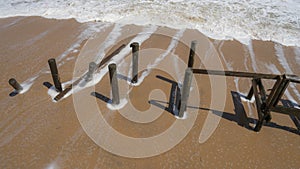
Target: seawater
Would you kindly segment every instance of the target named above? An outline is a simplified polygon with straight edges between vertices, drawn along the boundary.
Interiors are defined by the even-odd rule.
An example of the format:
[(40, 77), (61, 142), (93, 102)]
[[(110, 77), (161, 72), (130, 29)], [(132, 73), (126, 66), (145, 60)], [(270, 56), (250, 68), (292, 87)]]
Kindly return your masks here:
[(245, 44), (248, 44), (250, 39), (269, 40), (290, 46), (300, 46), (300, 0), (198, 0), (89, 0), (91, 1), (82, 0), (0, 0), (0, 17), (25, 16), (42, 16), (48, 18), (54, 18), (61, 19), (74, 18), (80, 22), (96, 21), (143, 25), (149, 25), (149, 24), (180, 29), (185, 28), (196, 29), (208, 36), (214, 39), (236, 39)]

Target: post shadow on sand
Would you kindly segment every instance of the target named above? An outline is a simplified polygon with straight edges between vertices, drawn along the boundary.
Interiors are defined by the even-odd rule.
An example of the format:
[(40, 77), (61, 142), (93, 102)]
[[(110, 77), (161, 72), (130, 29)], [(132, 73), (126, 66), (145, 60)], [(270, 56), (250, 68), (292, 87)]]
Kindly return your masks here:
[(117, 78), (123, 80), (127, 81), (127, 83), (128, 81), (130, 84), (132, 79), (124, 75), (117, 73)]
[(111, 104), (112, 102), (113, 101), (109, 98), (97, 92), (92, 92), (91, 95), (107, 103)]
[(18, 92), (14, 90), (15, 91), (13, 91), (8, 95), (11, 97), (13, 97), (19, 94), (19, 92)]
[[(280, 101), (284, 107), (290, 107), (292, 108), (298, 106), (296, 107), (300, 107), (299, 104), (293, 102), (289, 100), (280, 99)], [(296, 126), (299, 131), (297, 132), (300, 132), (300, 115), (295, 116), (290, 114), (291, 115), (289, 115), (292, 120)], [(275, 126), (278, 124), (274, 123), (268, 123), (270, 124), (265, 124), (265, 126), (270, 126), (270, 128), (273, 124)], [(235, 92), (236, 93), (240, 95), (238, 96), (245, 98), (246, 100), (246, 96), (243, 95), (243, 94)], [(278, 128), (278, 127), (279, 126), (275, 127)]]
[[(231, 92), (234, 104), (234, 110), (235, 114), (232, 114), (227, 112), (223, 112), (222, 118), (223, 118), (230, 121), (234, 121), (239, 125), (251, 130), (254, 129), (248, 124), (250, 123), (254, 124), (258, 120), (251, 118), (247, 117), (245, 110), (241, 101), (240, 97), (246, 97), (241, 94), (233, 91)], [(279, 129), (283, 130), (288, 131), (295, 134), (300, 135), (300, 131), (298, 127), (298, 130), (287, 126), (283, 126), (271, 121), (272, 122), (266, 123), (264, 123), (263, 126), (265, 126)], [(220, 116), (220, 113), (215, 113), (217, 112), (221, 112), (216, 110), (210, 110), (215, 114)], [(199, 109), (209, 110), (211, 109), (204, 108), (201, 108)]]
[(49, 89), (54, 86), (49, 82), (43, 82), (43, 85)]
[[(176, 82), (165, 77), (158, 75), (155, 77), (166, 82), (170, 83), (171, 85), (169, 100), (168, 102), (164, 102), (156, 100), (149, 100), (148, 103), (156, 106), (167, 111), (168, 112), (174, 115), (178, 115), (179, 111), (181, 95), (180, 96), (180, 91), (179, 84)], [(168, 105), (167, 107), (164, 105), (162, 104), (166, 104)], [(176, 106), (179, 105), (178, 107)]]
[[(299, 106), (299, 105), (289, 100), (286, 100), (282, 99), (280, 100), (283, 105), (283, 106), (287, 107), (291, 107), (292, 108), (297, 106), (298, 108)], [(298, 116), (290, 115), (289, 115), (292, 120), (300, 132), (300, 114), (296, 115)]]
[[(234, 104), (235, 120), (237, 123), (239, 125), (248, 129), (252, 129), (250, 125), (249, 127), (249, 120), (247, 116), (246, 112), (242, 103), (241, 96), (241, 94), (237, 92), (233, 91), (231, 91), (232, 99)], [(223, 115), (226, 116), (226, 115), (227, 114)]]

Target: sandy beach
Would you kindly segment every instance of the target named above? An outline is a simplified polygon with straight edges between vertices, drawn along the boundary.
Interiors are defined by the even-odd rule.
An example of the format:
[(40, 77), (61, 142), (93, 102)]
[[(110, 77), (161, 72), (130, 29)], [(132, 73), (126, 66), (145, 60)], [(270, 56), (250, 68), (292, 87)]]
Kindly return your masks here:
[[(225, 41), (210, 39), (198, 31), (190, 29), (178, 30), (165, 27), (126, 25), (121, 25), (100, 22), (80, 23), (73, 19), (64, 20), (48, 19), (40, 17), (14, 17), (0, 19), (0, 55), (1, 59), (0, 90), (0, 168), (131, 168), (272, 168), (300, 168), (300, 126), (293, 119), (300, 119), (300, 115), (296, 117), (272, 112), (272, 122), (265, 124), (260, 132), (256, 132), (244, 126), (253, 126), (253, 119), (257, 119), (255, 102), (243, 102), (238, 94), (246, 95), (251, 87), (251, 79), (245, 78), (223, 77), (224, 84), (214, 84), (207, 75), (194, 75), (190, 97), (186, 114), (195, 117), (194, 125), (190, 125), (181, 120), (183, 131), (190, 126), (190, 130), (179, 144), (167, 151), (149, 158), (128, 158), (109, 152), (97, 144), (97, 140), (91, 138), (82, 124), (89, 120), (97, 124), (93, 118), (92, 107), (81, 107), (87, 114), (79, 114), (75, 104), (95, 102), (106, 121), (113, 129), (129, 137), (136, 138), (144, 138), (153, 136), (165, 131), (173, 125), (177, 118), (167, 110), (173, 82), (182, 84), (190, 50), (189, 46), (192, 40), (198, 41), (194, 68), (219, 69), (235, 71), (277, 74), (294, 74), (300, 76), (299, 47), (285, 46), (274, 42), (254, 40), (247, 45), (243, 44), (236, 40)], [(113, 61), (118, 65), (120, 97), (129, 100), (131, 104), (127, 104), (119, 110), (111, 110), (108, 105), (111, 98), (111, 92), (107, 64), (103, 66), (103, 77), (97, 84), (86, 88), (55, 103), (48, 93), (52, 90), (47, 84), (53, 84), (47, 60), (55, 57), (58, 67), (61, 81), (67, 85), (81, 75), (87, 70), (89, 62), (94, 61), (99, 51), (107, 56), (123, 44), (127, 45)], [(132, 40), (140, 40), (139, 77), (145, 77), (139, 86), (130, 85), (127, 80), (130, 79), (131, 50), (128, 46)], [(281, 100), (300, 104), (300, 85), (291, 84)], [(200, 133), (204, 130), (207, 119), (210, 114), (216, 121), (215, 129), (203, 144), (199, 142)], [(13, 89), (8, 83), (9, 78), (14, 78), (26, 88), (26, 92), (12, 96)], [(121, 140), (115, 140), (107, 139), (124, 147), (124, 151), (133, 151)], [(158, 117), (149, 123), (140, 123), (128, 120), (128, 118), (147, 121), (154, 116)], [(263, 80), (266, 89), (271, 89), (275, 81)], [(137, 147), (142, 152), (152, 151), (150, 147)], [(100, 125), (94, 133), (102, 131)], [(222, 88), (224, 95), (217, 96)], [(73, 96), (81, 94), (79, 99)], [(167, 140), (162, 145), (170, 144)], [(104, 137), (106, 133), (98, 137)], [(99, 61), (104, 58), (98, 57)]]

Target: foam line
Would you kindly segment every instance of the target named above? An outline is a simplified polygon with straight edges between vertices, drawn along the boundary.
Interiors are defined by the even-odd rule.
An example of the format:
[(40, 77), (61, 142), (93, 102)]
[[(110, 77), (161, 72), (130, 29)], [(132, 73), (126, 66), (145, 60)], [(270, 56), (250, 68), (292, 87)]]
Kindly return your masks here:
[(253, 71), (256, 72), (258, 71), (257, 64), (254, 51), (252, 41), (250, 41), (248, 45), (247, 45), (251, 60)]
[(97, 55), (95, 59), (97, 64), (99, 64), (101, 60), (102, 60), (105, 55), (105, 50), (114, 45), (119, 37), (121, 36), (121, 32), (122, 28), (124, 25), (119, 24), (115, 24), (113, 29), (108, 36), (104, 42), (105, 42), (101, 47), (99, 50)]
[(290, 67), (285, 57), (284, 50), (283, 52), (283, 47), (281, 45), (277, 44), (274, 45), (276, 55), (279, 62), (285, 70), (285, 73), (289, 74), (293, 74), (293, 72)]
[[(227, 70), (232, 71), (233, 71), (233, 68), (230, 63), (227, 62), (224, 55), (222, 51), (222, 48), (224, 44), (224, 41), (222, 41), (219, 46), (218, 49), (219, 52), (223, 61), (224, 62), (227, 69)], [(239, 84), (238, 86), (239, 79), (238, 77), (234, 77), (234, 81), (237, 91), (238, 93), (239, 91)]]
[[(77, 38), (76, 42), (72, 44), (69, 48), (60, 55), (58, 56), (56, 60), (58, 63), (58, 67), (62, 66), (65, 62), (66, 61), (63, 61), (70, 53), (78, 51), (77, 50), (77, 48), (79, 48), (82, 41), (87, 39), (94, 35), (95, 32), (99, 32), (103, 30), (105, 28), (109, 26), (109, 24), (105, 24), (101, 23), (102, 24), (97, 23), (95, 24), (86, 24), (89, 26), (85, 26), (84, 24), (84, 30), (81, 32)], [(34, 76), (29, 78), (22, 83), (21, 85), (24, 89), (20, 92), (22, 94), (26, 92), (30, 89), (34, 82), (41, 74), (50, 73), (49, 68), (47, 67), (45, 67), (34, 75)], [(44, 36), (48, 33), (47, 31), (38, 36), (36, 40), (37, 40), (41, 38), (40, 36)], [(54, 93), (50, 91), (51, 98)], [(49, 95), (49, 90), (48, 93)]]
[(25, 16), (41, 16), (49, 18), (64, 19), (74, 18), (80, 22), (100, 21), (105, 22), (144, 25), (142, 26), (154, 24), (154, 25), (165, 26), (177, 29), (197, 29), (211, 38), (221, 40), (236, 39), (244, 44), (248, 44), (250, 39), (254, 39), (261, 40), (278, 42), (285, 45), (291, 46), (295, 45), (300, 47), (300, 35), (299, 30), (300, 24), (299, 20), (300, 12), (300, 1), (294, 0), (274, 0), (270, 1), (250, 0), (241, 2), (236, 0), (219, 1), (203, 0), (199, 1), (195, 0), (184, 1), (180, 0), (165, 1), (161, 0), (150, 1), (146, 0), (130, 0), (121, 2), (112, 0), (106, 1), (67, 0), (61, 1), (46, 1), (36, 0), (34, 1), (2, 1), (0, 5), (0, 17)]
[[(289, 65), (287, 61), (284, 53), (283, 48), (281, 45), (277, 44), (276, 43), (274, 47), (275, 49), (277, 58), (279, 62), (285, 70), (286, 73), (289, 74), (293, 74), (293, 72)], [(295, 95), (299, 98), (300, 98), (300, 94), (296, 87), (294, 83), (290, 83), (290, 85), (289, 85), (293, 91)]]
[(7, 24), (1, 26), (0, 29), (4, 29), (12, 26), (15, 25), (24, 19), (24, 17), (19, 17), (21, 18), (18, 18), (11, 22)]
[(294, 47), (295, 59), (298, 65), (300, 65), (300, 48), (298, 47)]

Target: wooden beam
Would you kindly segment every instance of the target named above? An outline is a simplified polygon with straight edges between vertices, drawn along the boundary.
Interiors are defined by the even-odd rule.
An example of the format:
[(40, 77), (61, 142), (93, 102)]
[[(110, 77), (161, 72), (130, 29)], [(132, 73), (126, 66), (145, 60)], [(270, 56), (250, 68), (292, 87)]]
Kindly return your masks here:
[[(54, 98), (54, 100), (58, 101), (65, 96), (68, 92), (72, 90), (73, 86), (74, 86), (78, 85), (81, 80), (83, 80), (87, 73), (86, 73), (70, 85), (68, 86), (60, 93)], [(98, 68), (102, 68), (102, 66), (106, 64), (111, 58), (119, 53), (126, 45), (124, 44), (122, 45), (117, 49), (109, 55), (102, 60), (97, 66)]]
[(238, 77), (253, 78), (270, 79), (278, 79), (276, 78), (280, 75), (270, 74), (254, 73), (244, 72), (226, 71), (215, 70), (197, 69), (192, 69), (193, 73), (196, 74), (206, 74), (213, 75), (230, 76)]
[(300, 114), (300, 109), (295, 108), (291, 107), (277, 106), (273, 107), (270, 108), (271, 111), (283, 114), (290, 115), (299, 116)]
[(290, 79), (290, 82), (296, 83), (300, 83), (300, 77), (299, 77), (295, 75), (286, 75), (286, 77), (289, 81)]

